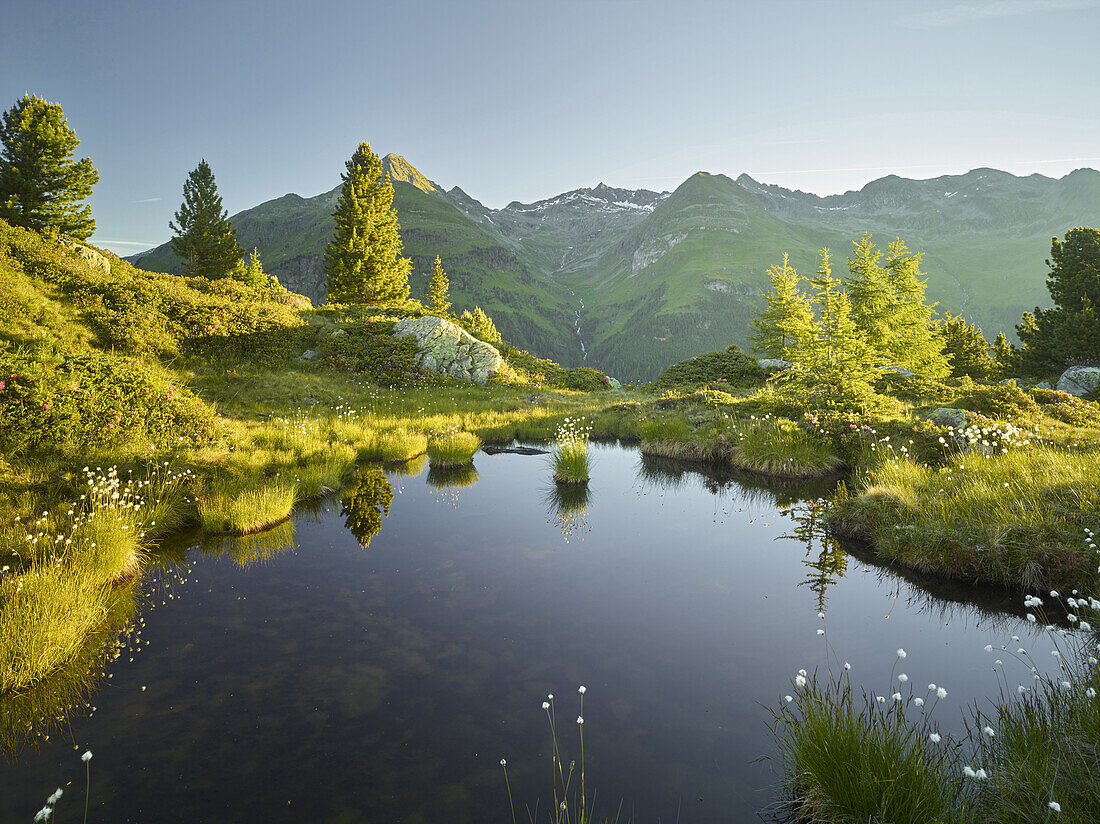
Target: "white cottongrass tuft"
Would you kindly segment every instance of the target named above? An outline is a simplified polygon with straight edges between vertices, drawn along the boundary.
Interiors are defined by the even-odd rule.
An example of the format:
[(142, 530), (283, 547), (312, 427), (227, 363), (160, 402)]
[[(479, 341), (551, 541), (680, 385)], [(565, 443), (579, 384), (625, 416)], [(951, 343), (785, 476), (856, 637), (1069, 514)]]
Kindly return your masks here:
[(908, 676), (904, 673), (898, 675), (898, 681), (904, 683), (908, 681)]
[(93, 756), (92, 751), (88, 750), (81, 757), (82, 762), (89, 762)]
[(907, 653), (903, 648), (899, 648), (896, 653), (898, 658), (903, 659), (907, 657)]
[(941, 737), (939, 733), (934, 732), (929, 734), (929, 739), (934, 743), (938, 743), (941, 741)]
[(1054, 801), (1048, 802), (1048, 806), (1052, 811), (1061, 813), (1061, 809), (1060, 804)]
[(582, 695), (586, 693), (586, 687), (582, 685), (578, 687), (578, 692)]
[(940, 687), (937, 690), (937, 698), (941, 699), (945, 698), (947, 694), (947, 689)]
[(991, 737), (995, 737), (995, 731), (989, 726), (985, 726), (983, 731), (987, 736)]

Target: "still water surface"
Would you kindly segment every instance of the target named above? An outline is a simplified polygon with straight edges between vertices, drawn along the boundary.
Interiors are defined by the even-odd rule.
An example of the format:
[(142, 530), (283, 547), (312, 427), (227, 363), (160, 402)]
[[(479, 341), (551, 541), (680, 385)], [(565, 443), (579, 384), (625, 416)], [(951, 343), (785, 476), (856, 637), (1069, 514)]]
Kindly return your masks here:
[(140, 638), (115, 664), (90, 701), (96, 711), (70, 718), (68, 728), (0, 763), (0, 821), (29, 821), (55, 786), (67, 787), (57, 820), (81, 821), (85, 781), (79, 753), (91, 748), (91, 822), (511, 822), (500, 760), (506, 757), (519, 821), (537, 801), (543, 821), (551, 796), (549, 734), (542, 702), (553, 692), (564, 757), (577, 758), (578, 685), (584, 685), (586, 779), (604, 813), (642, 822), (742, 822), (777, 804), (778, 764), (758, 758), (773, 754), (764, 706), (777, 706), (797, 670), (829, 666), (818, 611), (824, 609), (829, 644), (859, 684), (886, 694), (899, 646), (911, 685), (943, 684), (950, 694), (935, 712), (944, 728), (959, 730), (964, 707), (998, 691), (985, 645), (1032, 634), (1010, 600), (910, 582), (846, 553), (820, 533), (813, 498), (827, 489), (775, 490), (642, 459), (636, 449), (596, 445), (588, 502), (556, 497), (546, 456), (477, 455), (477, 477), (446, 479), (424, 469), (411, 476), (390, 475), (393, 496), (388, 517), (362, 512), (378, 485), (363, 484), (352, 535), (338, 500), (327, 501), (266, 537), (171, 549), (145, 583)]

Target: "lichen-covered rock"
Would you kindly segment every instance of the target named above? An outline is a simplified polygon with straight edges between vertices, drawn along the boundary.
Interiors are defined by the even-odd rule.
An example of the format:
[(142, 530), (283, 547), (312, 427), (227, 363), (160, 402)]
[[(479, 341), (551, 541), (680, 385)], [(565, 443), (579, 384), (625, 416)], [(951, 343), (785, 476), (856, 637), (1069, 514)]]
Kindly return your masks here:
[(70, 251), (74, 252), (89, 264), (92, 268), (97, 269), (105, 274), (110, 274), (111, 268), (111, 263), (109, 258), (98, 251), (78, 241), (64, 238), (62, 238), (62, 242)]
[(1034, 389), (1053, 390), (1055, 387), (1048, 381), (1041, 381), (1035, 385)]
[(949, 407), (941, 407), (932, 412), (929, 417), (929, 421), (934, 424), (941, 427), (951, 427), (958, 433), (965, 429), (967, 424), (965, 410)]
[(299, 357), (300, 360), (314, 360), (319, 357), (319, 353), (315, 350), (305, 350)]
[(446, 374), (461, 380), (468, 380), (483, 384), (503, 367), (503, 361), (498, 350), (491, 345), (475, 338), (457, 325), (439, 317), (404, 318), (394, 325), (394, 337), (414, 336), (419, 352), (418, 365), (422, 370)]
[(782, 359), (762, 358), (757, 360), (757, 364), (763, 369), (767, 370), (771, 369), (784, 370), (790, 369), (792, 366), (791, 362)]
[(894, 373), (906, 377), (913, 377), (917, 375), (917, 373), (906, 368), (893, 365), (881, 366), (880, 371)]
[(608, 381), (611, 388), (615, 390), (618, 390), (622, 388), (621, 382), (614, 378), (609, 376)]
[(1077, 366), (1067, 369), (1059, 379), (1057, 386), (1058, 390), (1067, 392), (1078, 397), (1083, 397), (1095, 392), (1100, 383), (1100, 368), (1096, 367)]

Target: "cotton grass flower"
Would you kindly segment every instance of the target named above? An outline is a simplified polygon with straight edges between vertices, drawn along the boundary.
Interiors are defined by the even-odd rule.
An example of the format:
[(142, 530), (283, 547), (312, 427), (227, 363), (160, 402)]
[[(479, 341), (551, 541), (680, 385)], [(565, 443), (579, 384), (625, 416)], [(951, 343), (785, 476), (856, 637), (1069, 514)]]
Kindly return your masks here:
[(996, 733), (990, 726), (986, 726), (983, 730), (984, 733), (991, 738), (995, 737)]
[(934, 743), (938, 743), (942, 740), (940, 734), (936, 732), (931, 732), (928, 738)]
[(1061, 811), (1060, 803), (1053, 801), (1048, 802), (1048, 806), (1052, 811), (1060, 813)]
[(898, 658), (903, 659), (907, 657), (907, 653), (903, 648), (899, 648), (896, 652)]
[(898, 675), (898, 681), (902, 683), (908, 682), (908, 678), (907, 674), (903, 673)]
[(947, 694), (947, 689), (940, 687), (937, 690), (937, 698), (941, 699), (945, 698)]

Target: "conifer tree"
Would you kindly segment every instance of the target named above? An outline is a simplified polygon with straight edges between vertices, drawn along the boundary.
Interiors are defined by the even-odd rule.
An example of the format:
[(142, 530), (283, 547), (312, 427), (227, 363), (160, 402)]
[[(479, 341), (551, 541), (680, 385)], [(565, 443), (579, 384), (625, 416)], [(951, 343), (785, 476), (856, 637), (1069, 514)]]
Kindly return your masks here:
[(197, 167), (190, 172), (184, 186), (184, 200), (169, 226), (176, 234), (171, 240), (172, 251), (182, 260), (185, 274), (198, 277), (217, 278), (232, 276), (241, 264), (243, 253), (237, 242), (235, 231), (229, 221), (210, 166), (203, 158)]
[(795, 358), (795, 351), (813, 335), (814, 321), (809, 299), (799, 288), (801, 279), (796, 270), (789, 265), (789, 257), (785, 252), (781, 265), (770, 267), (767, 272), (772, 284), (772, 290), (760, 293), (766, 304), (763, 311), (755, 313), (753, 324), (754, 330), (749, 336), (757, 353), (765, 357), (791, 361)]
[(1036, 308), (1033, 313), (1025, 313), (1016, 329), (1021, 342), (1021, 365), (1027, 370), (1038, 373), (1061, 370), (1073, 364), (1100, 364), (1100, 230), (1089, 227), (1076, 227), (1067, 232), (1064, 241), (1052, 237), (1051, 258), (1045, 261), (1050, 268), (1050, 276), (1046, 282), (1054, 307), (1047, 309)]
[(950, 373), (949, 359), (944, 351), (944, 339), (936, 333), (933, 321), (936, 304), (925, 303), (926, 282), (920, 269), (922, 255), (910, 253), (905, 243), (897, 238), (888, 246), (885, 265), (896, 302), (891, 324), (894, 332), (891, 347), (887, 350), (895, 365), (909, 369), (929, 379), (941, 379)]
[(247, 262), (240, 260), (232, 276), (244, 283), (255, 288), (262, 288), (269, 285), (269, 278), (263, 270), (262, 264), (258, 248), (254, 247)]
[(807, 367), (818, 379), (870, 382), (874, 375), (874, 355), (863, 334), (853, 320), (849, 298), (842, 288), (842, 282), (832, 276), (829, 249), (822, 249), (822, 262), (810, 284), (816, 289), (811, 299), (819, 307), (815, 333), (808, 354), (799, 359), (799, 363)]
[(445, 316), (448, 312), (451, 305), (449, 301), (449, 281), (443, 269), (440, 257), (437, 254), (433, 267), (433, 274), (427, 296), (429, 309), (434, 315)]
[(1009, 373), (1015, 365), (1017, 354), (1014, 348), (1003, 331), (998, 333), (993, 345), (993, 356), (998, 365), (999, 373), (1003, 375)]
[(405, 301), (409, 295), (408, 277), (411, 266), (410, 260), (401, 257), (402, 246), (397, 215), (393, 207), (393, 187), (388, 174), (383, 175), (381, 160), (364, 141), (346, 164), (346, 173), (342, 175), (343, 185), (333, 216), (335, 220), (334, 236), (325, 250), (325, 266), (327, 301), (337, 303), (387, 303)]
[(853, 320), (860, 329), (880, 364), (892, 363), (897, 346), (896, 320), (900, 309), (898, 296), (887, 270), (881, 264), (882, 253), (876, 249), (869, 233), (865, 233), (859, 241), (853, 241), (854, 250), (847, 260), (849, 275), (845, 287), (851, 303)]
[(945, 350), (950, 359), (952, 377), (968, 376), (976, 380), (988, 380), (999, 374), (999, 365), (990, 357), (988, 344), (981, 329), (974, 324), (969, 324), (961, 317), (948, 314), (940, 325), (940, 334), (944, 341)]
[(89, 195), (100, 177), (88, 157), (74, 162), (73, 153), (80, 142), (68, 124), (60, 105), (26, 93), (11, 109), (4, 113), (0, 125), (0, 217), (12, 224), (36, 231), (51, 229), (82, 240), (87, 239), (96, 229), (90, 206), (81, 204)]

